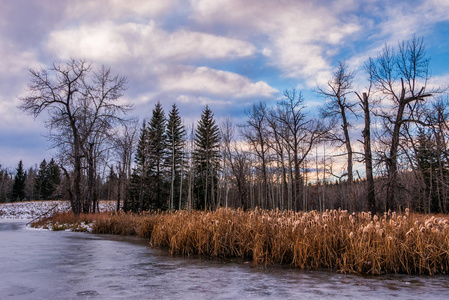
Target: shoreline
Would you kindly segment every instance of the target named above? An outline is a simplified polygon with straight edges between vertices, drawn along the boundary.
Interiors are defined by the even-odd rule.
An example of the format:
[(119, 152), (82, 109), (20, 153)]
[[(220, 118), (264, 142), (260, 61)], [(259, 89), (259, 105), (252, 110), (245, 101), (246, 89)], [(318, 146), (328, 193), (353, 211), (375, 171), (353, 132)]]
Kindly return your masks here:
[(75, 218), (69, 213), (56, 214), (51, 218), (38, 222), (33, 226), (46, 226), (55, 230), (65, 230), (69, 228), (75, 231), (85, 231), (86, 226), (90, 226), (92, 233), (131, 235), (147, 238), (151, 247), (167, 249), (171, 255), (201, 255), (221, 258), (240, 258), (252, 261), (254, 265), (288, 264), (296, 268), (308, 270), (328, 270), (345, 273), (377, 275), (388, 274), (417, 274), (426, 275), (449, 274), (449, 218), (411, 214), (386, 214), (382, 217), (372, 216), (368, 213), (349, 214), (345, 211), (309, 212), (287, 212), (258, 210), (249, 212), (239, 210), (221, 209), (213, 212), (187, 211), (135, 214), (121, 212), (85, 215)]
[(273, 211), (262, 210), (246, 211), (230, 209), (220, 209), (212, 212), (196, 211), (149, 212), (140, 214), (106, 211), (94, 214), (82, 214), (76, 218), (71, 212), (57, 212), (53, 216), (41, 219), (31, 224), (32, 227), (54, 230), (82, 231), (100, 234), (114, 234), (146, 238), (150, 246), (154, 248), (166, 249), (171, 255), (211, 257), (252, 261), (254, 265), (289, 265), (293, 268), (308, 270), (329, 270), (333, 272), (352, 273), (364, 275), (405, 274), (432, 275), (449, 273), (449, 215), (425, 215), (406, 212), (402, 214), (389, 213), (379, 216), (364, 212), (351, 214), (343, 210), (332, 210), (321, 213), (315, 211), (309, 212)]

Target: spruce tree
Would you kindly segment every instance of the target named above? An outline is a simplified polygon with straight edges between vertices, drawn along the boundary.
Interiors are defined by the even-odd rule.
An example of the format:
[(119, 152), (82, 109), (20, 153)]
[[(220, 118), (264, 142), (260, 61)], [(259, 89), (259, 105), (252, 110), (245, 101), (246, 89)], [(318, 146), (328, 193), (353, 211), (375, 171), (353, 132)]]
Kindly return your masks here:
[(56, 163), (53, 158), (52, 158), (48, 164), (46, 169), (47, 185), (45, 190), (46, 194), (43, 196), (45, 196), (44, 200), (56, 199), (60, 198), (60, 194), (57, 192), (59, 186), (61, 182), (61, 173), (59, 167)]
[(132, 173), (131, 176), (130, 183), (127, 189), (126, 193), (126, 197), (123, 206), (123, 210), (126, 211), (131, 211), (135, 212), (139, 211), (142, 206), (140, 204), (141, 195), (142, 189), (141, 191), (142, 183), (142, 177), (138, 174), (137, 173), (137, 169), (134, 168)]
[[(176, 194), (176, 184), (181, 183), (182, 179), (181, 169), (183, 165), (185, 137), (186, 133), (176, 104), (173, 104), (172, 109), (169, 114), (166, 132), (166, 159), (165, 163), (169, 172), (170, 182), (170, 186), (169, 209), (180, 208), (181, 206), (181, 199)], [(177, 198), (179, 198), (178, 204), (176, 207), (175, 202)]]
[(419, 168), (417, 169), (421, 172), (422, 180), (424, 184), (424, 192), (421, 207), (413, 208), (416, 210), (420, 210), (425, 213), (437, 213), (445, 210), (446, 208), (440, 198), (439, 185), (441, 184), (438, 181), (440, 174), (447, 178), (447, 169), (445, 168), (440, 169), (439, 161), (441, 161), (444, 157), (439, 157), (439, 153), (444, 153), (444, 149), (439, 146), (434, 139), (431, 132), (429, 131), (420, 130), (417, 138), (416, 161)]
[(219, 129), (213, 117), (213, 114), (207, 105), (203, 111), (195, 133), (195, 144), (194, 157), (196, 168), (195, 188), (197, 196), (197, 208), (201, 209), (215, 208), (215, 194), (217, 190), (219, 161), (220, 157), (219, 150), (220, 138)]
[(53, 158), (48, 165), (45, 159), (41, 162), (34, 184), (34, 195), (37, 200), (46, 200), (57, 199), (61, 195), (55, 195), (61, 180), (59, 168)]
[(151, 119), (148, 126), (149, 148), (148, 154), (149, 162), (150, 188), (152, 192), (150, 200), (150, 208), (159, 209), (166, 209), (168, 205), (166, 197), (165, 198), (166, 192), (164, 188), (164, 163), (166, 152), (166, 122), (165, 115), (161, 103), (158, 101), (153, 110)]
[(150, 209), (163, 209), (167, 207), (164, 197), (164, 182), (163, 177), (166, 141), (165, 140), (165, 124), (166, 122), (162, 105), (158, 102), (152, 112), (152, 117), (149, 123), (144, 121), (142, 127), (135, 157), (136, 166), (133, 170), (131, 178), (130, 186), (127, 192), (127, 198), (124, 206), (124, 210), (143, 211)]
[(131, 210), (135, 212), (147, 210), (149, 207), (149, 177), (148, 179), (149, 171), (149, 135), (148, 128), (145, 120), (142, 125), (135, 158), (136, 167), (133, 169), (133, 173), (131, 179), (130, 187), (127, 193), (127, 203), (124, 208), (126, 211)]
[(9, 173), (7, 169), (2, 167), (1, 163), (0, 165), (0, 203), (7, 202), (9, 198), (10, 194), (10, 187), (12, 184), (12, 178)]
[(25, 197), (25, 189), (26, 173), (23, 168), (23, 164), (21, 159), (16, 170), (16, 174), (14, 178), (14, 181), (11, 195), (12, 201), (23, 201)]
[(37, 169), (31, 167), (24, 173), (26, 174), (26, 178), (24, 184), (24, 199), (33, 200), (35, 199), (34, 188), (35, 178), (36, 180), (37, 174)]
[(107, 200), (116, 199), (117, 195), (117, 189), (118, 183), (117, 185), (118, 177), (115, 171), (114, 172), (114, 167), (113, 164), (110, 168), (110, 170), (109, 174), (107, 178)]
[(44, 159), (39, 166), (39, 168), (37, 176), (35, 180), (34, 189), (35, 200), (40, 200), (44, 199), (44, 194), (46, 194), (45, 189), (46, 189), (47, 173), (47, 163), (45, 159)]

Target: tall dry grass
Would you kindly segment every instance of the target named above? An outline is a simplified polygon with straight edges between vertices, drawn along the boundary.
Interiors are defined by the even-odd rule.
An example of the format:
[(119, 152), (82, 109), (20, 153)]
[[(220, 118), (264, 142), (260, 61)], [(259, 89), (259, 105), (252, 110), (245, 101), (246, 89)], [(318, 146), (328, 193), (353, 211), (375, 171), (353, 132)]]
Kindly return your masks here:
[[(365, 274), (402, 273), (411, 274), (445, 274), (449, 272), (449, 222), (446, 216), (429, 216), (409, 214), (386, 213), (382, 216), (373, 216), (369, 213), (350, 214), (346, 211), (334, 210), (321, 213), (315, 211), (309, 212), (274, 211), (258, 210), (247, 212), (240, 210), (221, 209), (213, 212), (189, 211), (137, 214), (114, 213), (80, 216), (86, 222), (92, 222), (92, 231), (99, 233), (130, 234), (149, 238), (151, 245), (155, 247), (168, 248), (170, 253), (187, 255), (196, 254), (217, 257), (232, 257), (251, 258), (255, 264), (287, 263), (302, 269), (329, 269), (345, 272)], [(69, 214), (63, 217), (69, 219)]]

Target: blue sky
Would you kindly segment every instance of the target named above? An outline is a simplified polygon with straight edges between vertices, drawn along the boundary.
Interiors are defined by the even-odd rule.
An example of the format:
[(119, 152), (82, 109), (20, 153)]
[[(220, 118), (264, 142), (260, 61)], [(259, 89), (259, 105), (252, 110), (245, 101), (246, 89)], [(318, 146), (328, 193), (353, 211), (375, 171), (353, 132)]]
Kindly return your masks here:
[(67, 0), (51, 1), (14, 0), (0, 2), (0, 164), (13, 169), (21, 158), (27, 168), (53, 155), (45, 136), (46, 130), (40, 117), (36, 120), (18, 110), (19, 97), (26, 95), (28, 68), (47, 67), (53, 62), (63, 62), (69, 58), (84, 58), (98, 66), (103, 64), (111, 67), (114, 73), (128, 76), (129, 86), (124, 98), (137, 107), (132, 114), (142, 119), (149, 116), (158, 99), (167, 110), (176, 102), (186, 123), (196, 122), (205, 104), (209, 105), (218, 119), (228, 115), (238, 123), (243, 121), (244, 111), (257, 101), (275, 102), (285, 89), (297, 88), (303, 92), (306, 102), (312, 109), (324, 101), (312, 91), (318, 85), (325, 85), (339, 60), (345, 60), (356, 73), (355, 86), (363, 89), (363, 63), (371, 56), (376, 56), (386, 42), (396, 47), (398, 41), (410, 39), (413, 34), (424, 37), (429, 57), (434, 84), (447, 85), (449, 81), (449, 0), (411, 1), (364, 0), (319, 1), (225, 0), (157, 1), (134, 0), (74, 1)]

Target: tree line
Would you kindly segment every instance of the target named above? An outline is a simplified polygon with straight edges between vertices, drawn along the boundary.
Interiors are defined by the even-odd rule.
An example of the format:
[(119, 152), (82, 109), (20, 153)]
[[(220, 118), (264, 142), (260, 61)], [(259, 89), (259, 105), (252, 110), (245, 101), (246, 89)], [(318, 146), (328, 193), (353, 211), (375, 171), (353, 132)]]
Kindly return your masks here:
[[(94, 69), (83, 60), (70, 60), (66, 64), (54, 65), (48, 70), (30, 70), (29, 94), (22, 99), (22, 109), (36, 116), (47, 111), (46, 121), (50, 138), (59, 154), (56, 160), (61, 172), (66, 192), (75, 213), (94, 211), (99, 199), (115, 199), (123, 209), (137, 212), (152, 209), (214, 209), (228, 207), (305, 210), (343, 208), (351, 211), (368, 210), (375, 212), (408, 208), (424, 212), (447, 212), (449, 205), (448, 150), (446, 140), (448, 136), (448, 102), (443, 88), (429, 86), (430, 73), (423, 38), (414, 37), (394, 47), (386, 45), (376, 58), (371, 58), (365, 63), (363, 75), (356, 76), (344, 62), (340, 62), (326, 85), (316, 87), (316, 93), (324, 98), (317, 118), (311, 116), (302, 93), (296, 90), (285, 90), (282, 98), (273, 105), (258, 101), (245, 111), (246, 119), (238, 124), (225, 117), (218, 124), (210, 107), (205, 106), (197, 124), (185, 125), (175, 103), (166, 114), (160, 101), (155, 105), (150, 118), (139, 125), (136, 120), (125, 117), (132, 107), (119, 101), (126, 88), (126, 77), (113, 76), (109, 68)], [(354, 81), (364, 77), (365, 89), (354, 88)]]
[(61, 199), (62, 195), (60, 170), (53, 158), (48, 164), (44, 158), (37, 169), (32, 167), (27, 170), (24, 169), (22, 161), (19, 162), (14, 174), (11, 173), (0, 165), (0, 202), (11, 202), (31, 200), (52, 200)]

